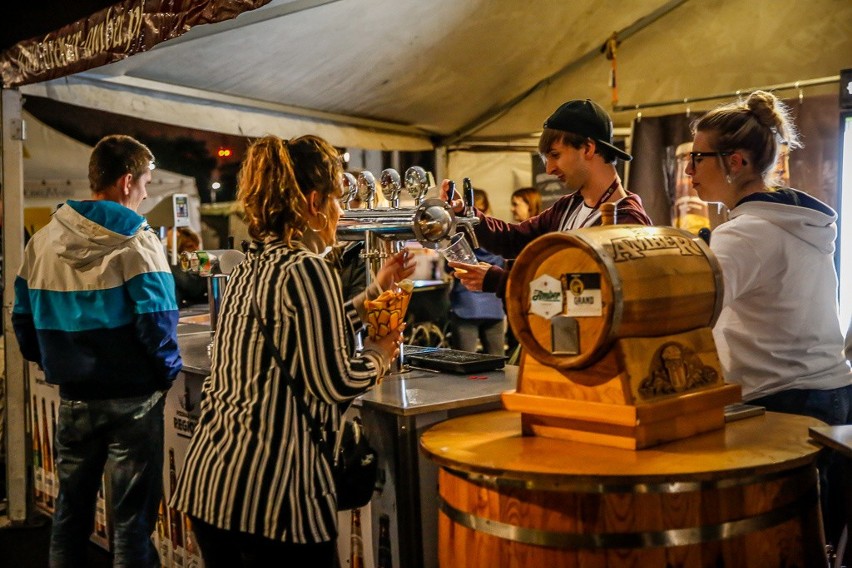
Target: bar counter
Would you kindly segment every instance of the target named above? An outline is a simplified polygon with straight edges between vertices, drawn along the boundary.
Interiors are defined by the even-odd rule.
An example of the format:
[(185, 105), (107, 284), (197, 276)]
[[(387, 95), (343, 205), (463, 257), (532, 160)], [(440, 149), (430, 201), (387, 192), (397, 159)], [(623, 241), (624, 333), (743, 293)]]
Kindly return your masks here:
[[(419, 437), (427, 429), (437, 423), (450, 418), (502, 408), (501, 393), (516, 387), (517, 367), (507, 366), (504, 370), (463, 375), (415, 369), (388, 376), (379, 385), (355, 400), (347, 414), (360, 415), (371, 443), (379, 453), (380, 486), (371, 503), (372, 542), (378, 542), (379, 517), (384, 514), (390, 517), (393, 565), (417, 568), (437, 568), (437, 465), (422, 456), (419, 450)], [(187, 390), (198, 392), (202, 381), (210, 372), (210, 357), (208, 347), (212, 341), (209, 327), (194, 323), (180, 323), (178, 339), (184, 364), (183, 373)], [(371, 540), (364, 534), (365, 547)], [(347, 527), (340, 525), (342, 535)]]

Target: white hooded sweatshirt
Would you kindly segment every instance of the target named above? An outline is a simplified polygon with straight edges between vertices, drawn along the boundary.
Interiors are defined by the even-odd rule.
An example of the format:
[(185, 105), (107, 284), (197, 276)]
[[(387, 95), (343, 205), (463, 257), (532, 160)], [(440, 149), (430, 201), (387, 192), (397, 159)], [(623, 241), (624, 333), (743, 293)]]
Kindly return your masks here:
[(829, 390), (852, 384), (852, 373), (844, 355), (844, 338), (838, 318), (837, 291), (838, 284), (833, 257), (837, 215), (829, 206), (804, 193), (789, 188), (775, 192), (755, 194), (744, 199), (730, 212), (730, 220), (713, 231), (710, 245), (721, 265), (724, 281), (724, 302), (722, 311), (713, 331), (726, 381), (742, 385), (744, 401), (791, 389)]

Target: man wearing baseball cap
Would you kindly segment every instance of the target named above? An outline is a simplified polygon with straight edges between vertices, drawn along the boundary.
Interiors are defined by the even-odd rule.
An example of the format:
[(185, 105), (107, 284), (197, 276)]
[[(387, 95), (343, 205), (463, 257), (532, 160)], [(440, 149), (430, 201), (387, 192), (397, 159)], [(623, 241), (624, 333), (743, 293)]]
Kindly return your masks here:
[[(514, 259), (528, 243), (538, 237), (551, 232), (572, 230), (601, 224), (600, 206), (607, 202), (616, 203), (616, 224), (652, 225), (652, 221), (645, 211), (639, 196), (628, 192), (623, 187), (614, 165), (617, 159), (628, 161), (633, 157), (613, 144), (613, 124), (606, 111), (592, 100), (570, 100), (563, 104), (545, 121), (538, 148), (544, 161), (547, 173), (555, 176), (566, 186), (568, 193), (543, 212), (519, 224), (508, 223), (476, 211), (481, 223), (474, 229), (480, 246), (507, 259)], [(493, 266), (450, 263), (451, 267), (465, 269), (454, 274), (468, 289), (494, 292), (502, 298), (505, 293), (509, 270)], [(449, 183), (446, 179), (442, 185), (442, 197), (446, 199)], [(458, 213), (463, 206), (461, 201), (453, 201), (453, 207)]]

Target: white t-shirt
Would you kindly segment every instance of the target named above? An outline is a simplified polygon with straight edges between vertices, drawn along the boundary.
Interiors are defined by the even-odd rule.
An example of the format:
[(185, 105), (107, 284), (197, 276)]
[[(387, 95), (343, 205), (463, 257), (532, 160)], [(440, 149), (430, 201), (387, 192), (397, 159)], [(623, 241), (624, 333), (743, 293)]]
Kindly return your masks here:
[(583, 202), (579, 207), (575, 209), (565, 224), (563, 230), (572, 230), (584, 227), (586, 224), (596, 212), (596, 209), (588, 206)]

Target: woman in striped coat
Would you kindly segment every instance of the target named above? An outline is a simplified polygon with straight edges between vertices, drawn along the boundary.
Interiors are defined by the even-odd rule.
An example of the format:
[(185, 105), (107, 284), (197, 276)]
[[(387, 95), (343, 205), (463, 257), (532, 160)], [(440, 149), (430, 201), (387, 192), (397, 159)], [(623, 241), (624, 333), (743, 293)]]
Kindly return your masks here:
[(375, 285), (344, 304), (339, 278), (320, 254), (334, 242), (339, 215), (338, 199), (342, 194), (342, 166), (336, 150), (320, 138), (307, 136), (287, 141), (270, 135), (253, 143), (241, 168), (238, 197), (244, 208), (250, 234), (256, 242), (245, 261), (233, 270), (222, 303), (212, 354), (211, 374), (204, 383), (200, 418), (171, 504), (191, 517), (206, 567), (256, 566), (267, 553), (291, 565), (333, 566), (336, 531), (336, 495), (330, 465), (311, 437), (308, 419), (301, 413), (252, 312), (252, 297), (256, 298), (264, 321), (308, 409), (331, 442), (340, 422), (338, 404), (358, 396), (380, 381), (398, 351), (402, 328), (375, 342), (365, 338), (363, 351), (354, 353), (354, 336), (363, 324), (363, 300), (413, 272), (413, 264), (403, 252), (390, 258), (377, 276)]

